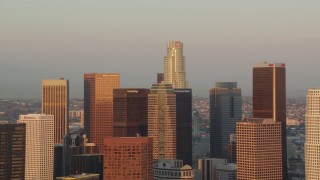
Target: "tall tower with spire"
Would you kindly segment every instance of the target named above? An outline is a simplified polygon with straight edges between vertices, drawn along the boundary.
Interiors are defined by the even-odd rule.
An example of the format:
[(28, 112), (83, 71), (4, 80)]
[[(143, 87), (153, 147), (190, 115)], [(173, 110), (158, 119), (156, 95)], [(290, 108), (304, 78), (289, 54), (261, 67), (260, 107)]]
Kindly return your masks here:
[(164, 82), (168, 84), (172, 84), (174, 89), (188, 88), (188, 84), (186, 80), (185, 62), (185, 58), (183, 55), (183, 43), (179, 41), (170, 41), (167, 45), (167, 54), (164, 58)]

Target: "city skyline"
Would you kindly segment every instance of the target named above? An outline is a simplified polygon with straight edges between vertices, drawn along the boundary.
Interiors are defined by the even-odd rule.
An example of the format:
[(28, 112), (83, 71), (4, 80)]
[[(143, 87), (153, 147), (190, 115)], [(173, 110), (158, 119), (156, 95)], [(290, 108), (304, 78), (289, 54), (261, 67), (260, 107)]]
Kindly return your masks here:
[[(2, 85), (0, 89), (1, 97), (39, 97), (40, 90), (36, 88), (42, 79), (47, 79), (63, 77), (70, 80), (70, 94), (74, 97), (82, 97), (82, 74), (93, 72), (117, 72), (122, 74), (123, 88), (130, 88), (137, 87), (148, 88), (154, 81), (154, 72), (161, 72), (163, 68), (163, 56), (165, 52), (164, 45), (171, 40), (178, 40), (184, 42), (184, 53), (188, 62), (186, 68), (189, 85), (195, 95), (206, 96), (213, 83), (219, 81), (237, 81), (239, 86), (243, 91), (243, 95), (251, 95), (250, 70), (249, 66), (264, 61), (285, 62), (290, 70), (287, 73), (288, 96), (305, 97), (307, 87), (317, 86), (319, 82), (315, 73), (319, 64), (320, 53), (317, 49), (320, 43), (320, 25), (318, 21), (319, 12), (317, 8), (320, 2), (309, 3), (288, 1), (274, 2), (258, 2), (250, 0), (243, 2), (218, 2), (204, 1), (200, 3), (191, 1), (174, 1), (169, 8), (165, 2), (150, 2), (143, 0), (139, 3), (129, 2), (125, 5), (121, 2), (108, 3), (104, 2), (88, 3), (84, 0), (80, 0), (76, 3), (66, 2), (29, 3), (25, 2), (18, 3), (4, 0), (0, 4), (1, 33), (0, 38), (0, 81)], [(141, 81), (132, 82), (131, 77)], [(205, 78), (211, 78), (206, 82), (201, 80)], [(141, 68), (141, 63), (149, 68)]]

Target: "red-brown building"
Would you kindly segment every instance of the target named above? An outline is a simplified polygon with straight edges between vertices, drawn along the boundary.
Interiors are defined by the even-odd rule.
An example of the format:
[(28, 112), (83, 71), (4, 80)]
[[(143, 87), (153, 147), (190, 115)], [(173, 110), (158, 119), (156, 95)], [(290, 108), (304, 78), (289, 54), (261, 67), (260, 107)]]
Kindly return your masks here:
[(147, 131), (148, 124), (148, 99), (149, 89), (131, 88), (121, 88), (119, 89), (114, 89), (113, 94), (113, 109), (114, 113), (113, 118), (113, 137), (136, 137), (137, 133), (143, 136), (148, 136), (148, 129)]
[(271, 118), (278, 122), (286, 122), (286, 77), (285, 75), (286, 71), (285, 64), (279, 63), (272, 64), (265, 62), (266, 63), (257, 64), (253, 69), (253, 118)]
[(287, 179), (287, 162), (286, 139), (286, 69), (285, 64), (281, 63), (270, 63), (266, 62), (255, 65), (253, 69), (253, 118), (271, 118), (275, 122), (280, 122), (281, 124), (282, 162), (277, 162), (282, 164), (282, 179)]
[(152, 158), (153, 150), (153, 142), (152, 138), (148, 137), (111, 137), (104, 139), (104, 153), (103, 151), (104, 159), (104, 173), (103, 171), (104, 180), (153, 180), (153, 156)]
[(87, 135), (90, 142), (95, 143), (98, 147), (101, 154), (103, 151), (103, 146), (104, 138), (108, 137), (112, 137), (113, 133), (112, 131), (113, 129), (112, 123), (113, 119), (113, 89), (120, 87), (120, 74), (101, 74), (93, 73), (91, 74), (84, 74), (84, 116), (85, 120), (84, 125), (84, 129)]

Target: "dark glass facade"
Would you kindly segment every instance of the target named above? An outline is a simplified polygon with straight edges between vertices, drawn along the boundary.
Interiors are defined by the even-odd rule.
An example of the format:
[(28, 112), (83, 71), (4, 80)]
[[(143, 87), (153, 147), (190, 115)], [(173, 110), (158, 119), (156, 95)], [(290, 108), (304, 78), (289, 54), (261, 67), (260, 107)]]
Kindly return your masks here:
[(0, 176), (0, 180), (16, 179), (17, 180), (24, 180), (25, 176), (25, 165), (26, 131), (26, 125), (22, 123), (18, 124), (2, 123), (0, 121)]
[(279, 67), (274, 64), (270, 64), (270, 66), (266, 67), (254, 67), (253, 70), (253, 118), (273, 118), (277, 122), (286, 122), (286, 86), (285, 67), (281, 66)]
[(176, 95), (176, 155), (177, 159), (182, 160), (184, 164), (187, 164), (192, 166), (192, 90), (190, 89), (175, 89), (174, 91)]
[(103, 180), (103, 155), (101, 154), (84, 154), (80, 155), (75, 155), (71, 157), (71, 162), (70, 173), (73, 174), (91, 173), (100, 175), (100, 180)]
[(148, 130), (147, 131), (148, 123), (148, 99), (149, 89), (131, 89), (133, 88), (127, 89), (114, 89), (113, 94), (113, 110), (114, 114), (113, 119), (113, 137), (133, 137), (137, 135), (137, 133), (143, 136), (147, 136)]
[(210, 89), (210, 158), (218, 158), (227, 159), (228, 155), (228, 146), (230, 139), (230, 134), (236, 134), (236, 122), (241, 121), (242, 115), (242, 104), (241, 89), (237, 87), (237, 82), (217, 82), (214, 88)]

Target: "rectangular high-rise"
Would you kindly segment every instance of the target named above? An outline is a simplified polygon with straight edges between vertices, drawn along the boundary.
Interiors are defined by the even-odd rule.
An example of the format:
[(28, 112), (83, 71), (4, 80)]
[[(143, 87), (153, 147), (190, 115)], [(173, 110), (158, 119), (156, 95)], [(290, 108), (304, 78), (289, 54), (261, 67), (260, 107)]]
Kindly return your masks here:
[(148, 97), (148, 137), (153, 137), (153, 160), (166, 159), (176, 159), (176, 99), (176, 95), (173, 88), (171, 84), (166, 84), (162, 83), (160, 84), (153, 84), (150, 90)]
[(104, 145), (104, 180), (123, 180), (127, 179), (134, 180), (153, 180), (153, 160), (152, 156), (153, 152), (153, 146), (152, 138), (148, 137), (115, 137), (111, 138), (105, 138)]
[(137, 133), (143, 136), (147, 136), (148, 116), (148, 99), (149, 89), (129, 88), (122, 88), (120, 89), (114, 89), (113, 94), (113, 113), (114, 111), (113, 120), (113, 137), (136, 137)]
[(245, 119), (245, 121), (237, 123), (236, 137), (237, 145), (236, 153), (237, 155), (237, 179), (240, 180), (287, 180), (283, 178), (282, 149), (283, 149), (282, 138), (282, 122), (276, 122), (272, 119), (263, 119), (255, 118), (253, 119)]
[(271, 118), (278, 122), (286, 122), (286, 75), (285, 77), (286, 71), (285, 64), (281, 63), (277, 63), (271, 64), (273, 63), (263, 62), (265, 63), (256, 64), (253, 68), (253, 118)]
[(306, 127), (306, 131), (305, 154), (305, 164), (306, 180), (320, 180), (320, 176), (319, 172), (320, 168), (320, 132), (319, 134), (320, 128), (320, 88), (313, 88), (308, 90), (307, 97), (306, 121), (305, 123)]
[(183, 160), (183, 163), (188, 165), (192, 165), (192, 90), (190, 89), (174, 89), (174, 93), (176, 94), (176, 158), (180, 160)]
[(24, 180), (25, 176), (25, 160), (26, 128), (26, 124), (8, 123), (2, 123), (0, 120), (0, 180), (6, 180), (11, 179), (20, 180)]
[(84, 129), (89, 138), (89, 141), (97, 145), (101, 154), (103, 151), (103, 144), (104, 138), (113, 136), (113, 124), (112, 126), (113, 118), (113, 89), (120, 88), (120, 74), (103, 74), (93, 73), (91, 74), (84, 74), (84, 114), (85, 118)]
[(36, 114), (30, 114), (26, 115), (19, 115), (19, 123), (26, 123), (26, 147), (25, 170), (25, 179), (38, 179), (42, 179), (51, 180), (53, 179), (54, 155), (54, 115)]
[(277, 122), (281, 122), (282, 126), (281, 134), (282, 142), (282, 161), (283, 179), (287, 179), (287, 166), (286, 133), (286, 69), (284, 63), (272, 63), (265, 62), (257, 64), (253, 67), (253, 118), (270, 118)]
[(222, 158), (227, 159), (228, 147), (229, 142), (230, 138), (230, 134), (236, 134), (236, 122), (241, 121), (242, 115), (242, 104), (241, 89), (237, 87), (237, 82), (217, 82), (214, 88), (210, 89), (210, 158)]
[(167, 45), (167, 54), (164, 58), (164, 83), (172, 84), (174, 89), (175, 88), (188, 88), (188, 84), (186, 80), (185, 60), (185, 56), (183, 56), (183, 43), (179, 41), (170, 41)]
[(45, 114), (50, 115), (54, 115), (54, 144), (58, 144), (62, 143), (63, 139), (64, 136), (68, 134), (69, 126), (69, 81), (62, 78), (61, 79), (53, 80), (42, 80), (42, 113)]

